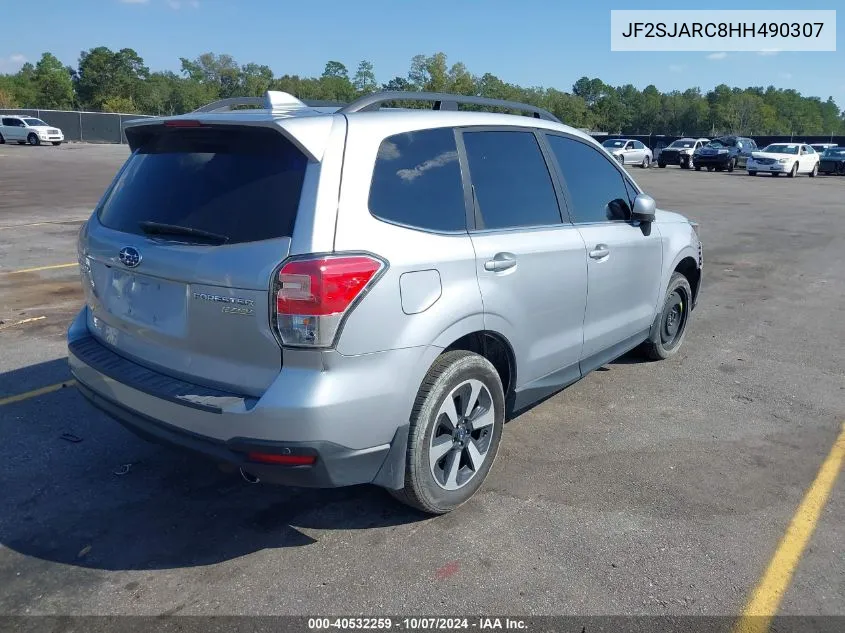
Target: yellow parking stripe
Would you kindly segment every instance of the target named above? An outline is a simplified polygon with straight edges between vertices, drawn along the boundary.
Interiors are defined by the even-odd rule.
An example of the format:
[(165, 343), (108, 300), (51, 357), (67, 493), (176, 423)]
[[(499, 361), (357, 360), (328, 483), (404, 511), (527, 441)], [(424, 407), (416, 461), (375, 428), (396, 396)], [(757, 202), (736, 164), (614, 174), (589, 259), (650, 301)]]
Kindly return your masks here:
[(75, 380), (71, 379), (71, 380), (37, 389), (20, 394), (10, 396), (0, 399), (0, 406), (2, 406), (30, 399), (38, 396), (57, 391), (63, 388), (72, 386), (76, 384)]
[(38, 267), (31, 268), (18, 270), (14, 271), (10, 271), (6, 274), (15, 274), (36, 272), (46, 270), (58, 269), (71, 267), (78, 266), (78, 261), (73, 263), (61, 264)]
[(805, 494), (771, 560), (734, 629), (735, 633), (766, 633), (789, 585), (804, 550), (816, 527), (820, 516), (845, 460), (845, 422), (843, 422), (841, 431), (827, 457), (822, 464), (815, 479)]
[(15, 326), (21, 325), (36, 321), (38, 321), (48, 318), (45, 316), (39, 316), (37, 317), (33, 317), (25, 319), (10, 323), (7, 323), (0, 325), (0, 330)]

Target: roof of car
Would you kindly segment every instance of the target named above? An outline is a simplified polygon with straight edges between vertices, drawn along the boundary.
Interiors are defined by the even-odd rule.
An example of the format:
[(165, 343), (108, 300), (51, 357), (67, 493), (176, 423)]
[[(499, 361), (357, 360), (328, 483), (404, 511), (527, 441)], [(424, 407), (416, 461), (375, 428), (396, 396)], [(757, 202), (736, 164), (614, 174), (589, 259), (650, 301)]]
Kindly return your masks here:
[[(439, 127), (462, 126), (509, 126), (530, 127), (561, 131), (595, 143), (593, 138), (582, 131), (564, 124), (546, 111), (531, 105), (497, 100), (436, 93), (380, 93), (363, 98), (346, 105), (303, 102), (286, 93), (268, 92), (263, 99), (253, 97), (222, 100), (208, 105), (193, 112), (170, 117), (155, 117), (131, 120), (124, 123), (127, 128), (151, 125), (173, 120), (196, 120), (219, 124), (228, 122), (249, 123), (267, 122), (269, 118), (277, 122), (294, 119), (333, 117), (345, 116), (372, 120), (381, 118), (388, 122), (398, 117), (413, 119), (420, 129)], [(515, 110), (521, 109), (534, 115), (528, 116), (479, 111), (457, 110), (457, 103), (464, 103), (495, 106)], [(418, 100), (434, 100), (437, 106), (441, 106), (449, 100), (453, 100), (446, 108), (432, 110), (390, 107), (384, 107), (384, 103)], [(240, 109), (230, 109), (244, 105), (264, 105), (264, 108)]]

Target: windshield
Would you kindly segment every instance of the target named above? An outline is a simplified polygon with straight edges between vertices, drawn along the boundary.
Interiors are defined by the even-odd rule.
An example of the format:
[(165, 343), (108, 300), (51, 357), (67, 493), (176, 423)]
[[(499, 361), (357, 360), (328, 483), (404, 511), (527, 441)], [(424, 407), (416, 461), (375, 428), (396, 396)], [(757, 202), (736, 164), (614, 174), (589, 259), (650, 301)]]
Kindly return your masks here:
[(718, 148), (731, 147), (735, 145), (736, 141), (729, 139), (717, 139), (708, 143), (708, 147)]
[(696, 141), (686, 140), (677, 140), (669, 145), (669, 148), (693, 148)]
[(606, 140), (602, 145), (607, 148), (613, 148), (624, 147), (627, 141), (621, 140)]
[(798, 154), (798, 145), (773, 144), (766, 147), (763, 151), (768, 153), (789, 154)]
[(47, 124), (41, 120), (34, 118), (26, 118), (22, 120), (30, 127), (41, 126), (47, 126)]
[(829, 148), (825, 150), (823, 155), (827, 157), (845, 158), (845, 147), (836, 147), (834, 148)]

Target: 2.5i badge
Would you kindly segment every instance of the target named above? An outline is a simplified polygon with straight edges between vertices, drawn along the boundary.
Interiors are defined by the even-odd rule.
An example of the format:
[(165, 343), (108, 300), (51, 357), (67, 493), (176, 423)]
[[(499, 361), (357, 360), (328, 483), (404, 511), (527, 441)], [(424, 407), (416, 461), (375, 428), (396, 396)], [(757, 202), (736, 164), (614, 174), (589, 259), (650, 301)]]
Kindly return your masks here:
[(226, 304), (222, 308), (223, 313), (248, 316), (254, 314), (254, 300), (238, 297), (234, 297), (195, 292), (192, 299), (209, 302)]

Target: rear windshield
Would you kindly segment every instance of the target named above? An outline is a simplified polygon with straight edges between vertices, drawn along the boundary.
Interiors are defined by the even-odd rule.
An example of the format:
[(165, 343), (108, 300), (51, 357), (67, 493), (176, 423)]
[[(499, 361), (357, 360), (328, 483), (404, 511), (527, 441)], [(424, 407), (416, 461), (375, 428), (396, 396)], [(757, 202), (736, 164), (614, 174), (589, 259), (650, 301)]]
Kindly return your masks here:
[[(307, 158), (278, 132), (266, 129), (242, 128), (162, 129), (144, 139), (132, 155), (101, 206), (97, 217), (104, 226), (127, 233), (144, 234), (144, 226), (153, 223), (210, 233), (223, 237), (228, 244), (263, 240), (291, 236), (301, 193)], [(182, 234), (174, 234), (174, 240), (191, 241)], [(167, 238), (160, 230), (157, 236)]]

